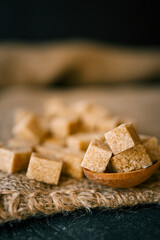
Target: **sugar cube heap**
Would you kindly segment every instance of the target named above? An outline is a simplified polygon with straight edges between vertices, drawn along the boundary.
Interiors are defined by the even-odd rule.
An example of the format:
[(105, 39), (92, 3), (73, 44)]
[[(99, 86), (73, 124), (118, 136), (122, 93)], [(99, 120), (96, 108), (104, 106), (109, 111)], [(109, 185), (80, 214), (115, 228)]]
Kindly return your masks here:
[(19, 171), (25, 171), (28, 178), (43, 182), (49, 184), (58, 184), (61, 175), (67, 175), (73, 178), (79, 179), (83, 178), (83, 167), (98, 173), (109, 171), (112, 172), (127, 172), (149, 167), (153, 163), (160, 159), (160, 146), (157, 138), (143, 135), (138, 135), (132, 123), (126, 123), (126, 120), (117, 116), (113, 116), (106, 108), (90, 101), (76, 101), (72, 103), (68, 103), (62, 99), (58, 98), (52, 98), (45, 101), (43, 112), (34, 112), (28, 109), (17, 109), (14, 115), (12, 133), (12, 137), (5, 143), (0, 141), (0, 170), (12, 174)]
[[(95, 152), (95, 141), (91, 142), (87, 150), (83, 160), (81, 166), (95, 172), (105, 172), (105, 170), (109, 170), (110, 172), (114, 172), (116, 173), (134, 171), (141, 169), (146, 168), (152, 165), (152, 161), (160, 160), (159, 151), (158, 140), (152, 138), (147, 139), (142, 145), (141, 140), (132, 123), (128, 122), (130, 123), (125, 123), (109, 131), (104, 134), (106, 142), (103, 143), (103, 147), (98, 147)], [(100, 153), (103, 152), (103, 154)], [(105, 148), (105, 153), (104, 151)]]

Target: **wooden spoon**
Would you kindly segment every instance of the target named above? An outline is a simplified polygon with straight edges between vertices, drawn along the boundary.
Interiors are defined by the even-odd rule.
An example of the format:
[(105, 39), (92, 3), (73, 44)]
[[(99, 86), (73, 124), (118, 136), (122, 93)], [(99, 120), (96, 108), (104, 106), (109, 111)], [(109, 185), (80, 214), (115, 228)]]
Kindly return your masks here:
[(83, 168), (84, 173), (88, 179), (89, 179), (95, 182), (108, 187), (119, 188), (127, 188), (136, 186), (147, 180), (147, 179), (151, 177), (160, 166), (160, 161), (157, 161), (151, 166), (147, 168), (135, 171), (128, 172), (122, 173), (99, 173), (91, 171), (85, 168)]

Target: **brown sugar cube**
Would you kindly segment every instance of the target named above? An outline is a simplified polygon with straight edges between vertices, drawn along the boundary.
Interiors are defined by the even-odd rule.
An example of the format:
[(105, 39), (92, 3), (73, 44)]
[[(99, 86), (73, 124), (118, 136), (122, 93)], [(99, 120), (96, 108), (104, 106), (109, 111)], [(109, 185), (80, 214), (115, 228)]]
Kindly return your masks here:
[(101, 133), (94, 132), (96, 133), (79, 133), (69, 136), (66, 141), (68, 146), (69, 147), (73, 149), (81, 150), (86, 151), (89, 145), (89, 144), (94, 137), (103, 139), (104, 137), (105, 136)]
[(111, 118), (103, 118), (98, 121), (97, 122), (97, 130), (102, 131), (104, 132), (109, 131), (120, 125), (122, 122), (123, 121), (119, 118), (117, 117), (113, 117)]
[(50, 158), (36, 153), (32, 153), (29, 164), (26, 176), (30, 179), (34, 179), (38, 181), (41, 181), (50, 184), (58, 184), (59, 179), (62, 167), (62, 161), (59, 160), (55, 158)]
[(102, 112), (102, 109), (104, 113), (104, 110), (106, 114), (106, 109), (105, 109), (100, 106), (96, 104), (93, 101), (81, 100), (70, 104), (71, 109), (73, 109), (73, 111), (81, 115), (87, 113), (87, 112), (94, 113), (92, 112), (97, 113), (97, 111)]
[(75, 117), (55, 117), (57, 118), (53, 118), (53, 120), (52, 120), (50, 125), (50, 129), (53, 135), (57, 137), (65, 137), (76, 132), (77, 131), (78, 131), (79, 122), (79, 118)]
[(150, 136), (141, 134), (139, 135), (141, 144), (143, 144), (152, 138), (154, 136)]
[(7, 146), (11, 148), (27, 148), (25, 147), (29, 148), (28, 147), (32, 149), (33, 151), (35, 144), (36, 146), (37, 142), (29, 140), (25, 138), (16, 137), (12, 137), (14, 138), (9, 139), (7, 143)]
[(44, 154), (49, 156), (58, 158), (62, 160), (63, 162), (62, 173), (78, 179), (83, 177), (83, 170), (81, 166), (81, 164), (84, 154), (82, 151), (74, 151), (70, 149), (66, 148), (58, 147), (53, 147), (38, 145), (40, 146), (36, 146), (36, 151), (39, 153)]
[(18, 124), (26, 118), (28, 117), (36, 119), (36, 120), (38, 123), (38, 124), (43, 130), (44, 131), (48, 132), (49, 129), (50, 117), (41, 115), (37, 113), (35, 113), (29, 110), (25, 109), (18, 109), (15, 111), (14, 118), (14, 125), (17, 125)]
[(20, 148), (14, 149), (4, 148), (0, 148), (0, 170), (5, 171), (3, 172), (13, 173), (22, 170), (26, 169), (28, 166), (29, 161), (31, 153), (31, 149), (29, 148)]
[(97, 104), (92, 104), (88, 110), (87, 109), (86, 113), (90, 113), (92, 116), (92, 113), (95, 117), (96, 115), (100, 118), (107, 117), (105, 118), (110, 117), (110, 112), (104, 107)]
[(100, 106), (95, 106), (93, 107), (87, 111), (82, 114), (81, 114), (80, 118), (83, 124), (86, 128), (87, 129), (90, 131), (100, 130), (101, 129), (97, 128), (97, 124), (99, 127), (99, 123), (103, 118), (108, 119), (109, 117), (109, 113), (107, 109), (99, 107)]
[(90, 113), (86, 113), (82, 115), (81, 114), (80, 118), (82, 125), (86, 132), (96, 131), (97, 124), (98, 118), (98, 116)]
[(145, 147), (146, 151), (150, 157), (153, 162), (157, 162), (155, 161), (160, 160), (160, 146), (158, 144), (158, 139), (156, 137), (152, 137), (150, 138), (144, 142), (143, 146)]
[(105, 108), (107, 107), (101, 106), (103, 105), (98, 104), (94, 101), (90, 100), (80, 100), (75, 102), (74, 102), (70, 104), (70, 107), (76, 112), (82, 113), (89, 112), (93, 112), (97, 113), (97, 111), (102, 113), (102, 112), (106, 114), (106, 111), (109, 115), (109, 111)]
[(26, 109), (20, 108), (19, 108), (15, 110), (14, 115), (14, 124), (16, 124), (23, 120), (24, 118), (28, 116), (31, 116), (36, 115), (31, 111)]
[(37, 120), (40, 127), (45, 134), (47, 134), (50, 130), (49, 129), (51, 118), (47, 116), (37, 115)]
[(65, 148), (55, 145), (51, 145), (53, 146), (49, 145), (42, 144), (40, 145), (36, 145), (35, 147), (35, 151), (40, 154), (45, 155), (50, 155), (48, 156), (57, 155), (57, 157), (59, 153), (62, 153), (62, 150)]
[(109, 146), (102, 141), (97, 139), (93, 139), (90, 144), (83, 159), (81, 166), (88, 169), (92, 171), (99, 172), (104, 172), (112, 155), (112, 151), (110, 150)]
[(72, 113), (73, 115), (73, 111), (69, 106), (63, 99), (59, 98), (50, 98), (45, 101), (44, 108), (45, 115), (50, 116), (62, 116), (66, 117), (71, 115)]
[(44, 139), (43, 144), (44, 146), (48, 146), (53, 147), (51, 146), (55, 147), (53, 146), (65, 147), (66, 143), (65, 139), (63, 138), (47, 137), (49, 138)]
[(84, 124), (84, 129), (87, 129), (87, 131), (96, 130), (96, 127), (97, 121), (103, 117), (109, 117), (110, 114), (108, 110), (105, 108), (93, 102), (84, 100), (80, 100), (82, 101), (78, 101), (72, 104), (71, 103), (71, 108), (72, 108), (74, 112), (78, 114), (81, 120), (82, 124), (83, 126)]
[(80, 113), (80, 114), (85, 112), (91, 109), (89, 108), (92, 108), (93, 104), (93, 102), (85, 100), (79, 100), (81, 101), (77, 101), (70, 104), (70, 106), (73, 110), (75, 112)]
[(121, 124), (121, 125), (106, 133), (105, 132), (105, 136), (106, 140), (110, 147), (114, 155), (115, 155), (128, 149), (133, 147), (137, 144), (141, 142), (140, 141), (139, 137), (134, 128), (132, 124), (133, 123), (124, 123), (126, 124)]
[(112, 157), (110, 161), (110, 167), (111, 167), (113, 172), (126, 172), (133, 171), (141, 169), (146, 168), (152, 165), (152, 162), (143, 145), (139, 144), (134, 147), (120, 153)]
[(21, 121), (14, 126), (12, 130), (13, 135), (32, 140), (32, 141), (39, 142), (40, 139), (44, 136), (46, 132), (40, 126), (40, 125), (35, 117), (31, 115), (27, 116)]
[(71, 150), (68, 148), (64, 148), (63, 152), (60, 154), (62, 159), (64, 163), (64, 166), (62, 170), (63, 173), (75, 178), (79, 179), (83, 177), (83, 170), (81, 166), (82, 161), (84, 156), (84, 152), (80, 151), (76, 151)]
[(66, 105), (62, 99), (60, 98), (50, 98), (46, 100), (44, 104), (44, 108), (45, 114), (50, 116), (57, 115), (58, 112), (59, 114), (59, 112), (64, 110), (66, 106)]

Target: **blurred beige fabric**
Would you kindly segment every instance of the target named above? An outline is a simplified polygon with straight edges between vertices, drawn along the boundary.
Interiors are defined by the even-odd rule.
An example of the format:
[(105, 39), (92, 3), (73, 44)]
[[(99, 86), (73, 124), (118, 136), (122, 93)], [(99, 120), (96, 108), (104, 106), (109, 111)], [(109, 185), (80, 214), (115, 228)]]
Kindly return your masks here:
[(0, 48), (0, 85), (10, 85), (16, 83), (39, 83), (43, 84), (56, 81), (62, 78), (66, 78), (66, 80), (73, 81), (79, 83), (83, 82), (87, 83), (100, 82), (111, 82), (130, 81), (144, 79), (147, 77), (160, 76), (160, 51), (153, 50), (155, 51), (139, 49), (138, 50), (106, 46), (91, 43), (77, 42), (67, 42), (65, 43), (56, 43), (36, 44), (30, 45), (10, 43), (10, 44), (1, 43)]

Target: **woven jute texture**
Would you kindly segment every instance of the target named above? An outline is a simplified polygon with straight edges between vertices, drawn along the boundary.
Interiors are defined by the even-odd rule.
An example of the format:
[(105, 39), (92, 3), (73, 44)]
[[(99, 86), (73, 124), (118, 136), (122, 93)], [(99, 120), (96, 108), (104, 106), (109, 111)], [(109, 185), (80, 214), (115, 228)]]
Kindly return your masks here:
[[(59, 212), (72, 211), (82, 208), (89, 210), (96, 207), (111, 208), (117, 208), (129, 206), (134, 206), (138, 204), (149, 204), (153, 203), (160, 204), (160, 173), (158, 170), (155, 175), (146, 182), (137, 187), (126, 189), (115, 189), (104, 187), (92, 182), (85, 178), (77, 180), (67, 177), (61, 177), (59, 184), (56, 186), (49, 185), (29, 179), (25, 176), (25, 172), (10, 175), (2, 172), (0, 172), (0, 223), (18, 219), (24, 219), (30, 216), (35, 216), (59, 213)], [(25, 106), (37, 110), (47, 96), (52, 95), (52, 93), (37, 92), (31, 91), (23, 91), (19, 89), (15, 91), (8, 91), (5, 93), (1, 94), (0, 105), (0, 119), (1, 139), (5, 141), (6, 139), (10, 137), (10, 131), (13, 114), (15, 108)], [(71, 92), (63, 93), (63, 91), (53, 94), (60, 94), (68, 100), (78, 98), (78, 96), (88, 97), (95, 96), (95, 93), (88, 93), (87, 91), (76, 93), (78, 92)], [(131, 98), (132, 94), (130, 93), (121, 93), (119, 97), (121, 100), (120, 104), (122, 105), (121, 110), (123, 113), (124, 109), (125, 98)], [(156, 104), (159, 94), (154, 91), (153, 98), (148, 94), (146, 99), (150, 98), (150, 106), (153, 105), (158, 108)], [(107, 101), (106, 94), (104, 91), (96, 94), (97, 98), (103, 101)], [(112, 107), (118, 102), (117, 93), (113, 92), (112, 97), (116, 99), (116, 102), (112, 101), (111, 108), (116, 111), (116, 107)], [(145, 96), (146, 93), (137, 95), (138, 101)], [(148, 111), (145, 107), (146, 102), (140, 104)], [(108, 99), (112, 96), (108, 94)], [(129, 107), (133, 107), (131, 103)], [(159, 120), (157, 115), (157, 121)]]

